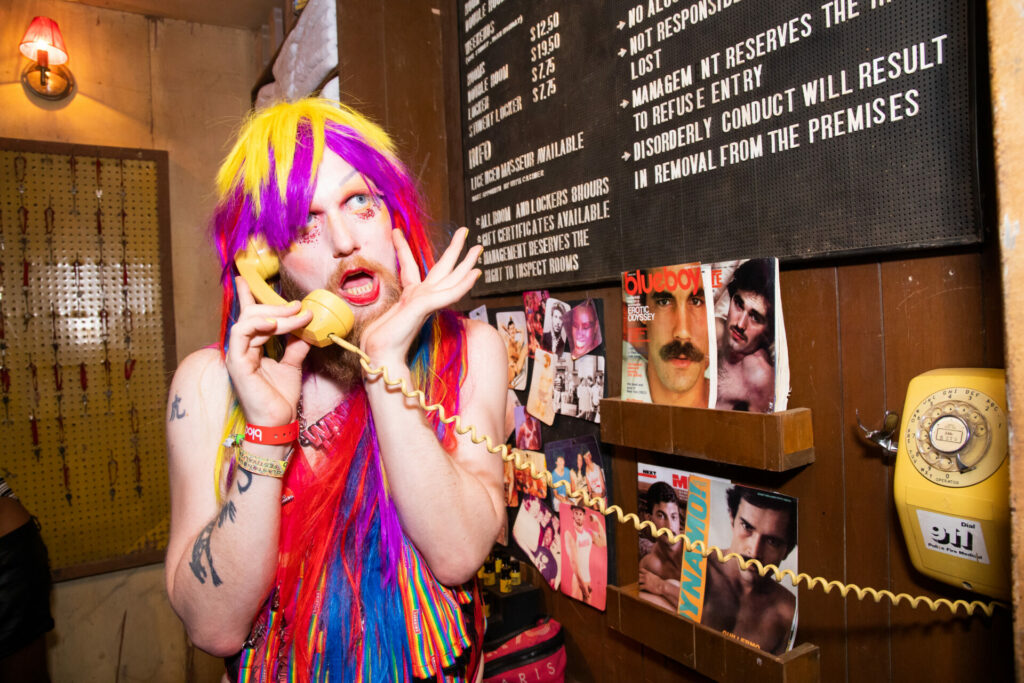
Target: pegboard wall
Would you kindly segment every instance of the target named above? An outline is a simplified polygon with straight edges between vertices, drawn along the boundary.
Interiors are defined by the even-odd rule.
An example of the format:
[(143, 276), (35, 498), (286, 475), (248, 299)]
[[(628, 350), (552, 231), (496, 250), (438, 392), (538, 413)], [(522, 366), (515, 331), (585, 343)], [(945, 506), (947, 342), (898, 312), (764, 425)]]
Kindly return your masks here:
[(0, 139), (0, 431), (4, 445), (0, 474), (39, 521), (56, 578), (69, 578), (161, 560), (168, 535), (169, 517), (164, 420), (167, 383), (175, 360), (173, 314), (171, 307), (167, 156), (165, 152)]

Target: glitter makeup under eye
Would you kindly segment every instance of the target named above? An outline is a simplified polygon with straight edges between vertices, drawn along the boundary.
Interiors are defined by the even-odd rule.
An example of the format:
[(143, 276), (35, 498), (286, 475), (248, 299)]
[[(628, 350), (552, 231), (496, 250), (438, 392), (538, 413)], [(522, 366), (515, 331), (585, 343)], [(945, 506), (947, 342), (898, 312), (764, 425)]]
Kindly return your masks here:
[(316, 242), (321, 233), (321, 228), (319, 222), (317, 222), (311, 227), (297, 238), (296, 243), (306, 245)]
[(357, 210), (354, 215), (363, 220), (370, 220), (376, 216), (376, 211), (375, 206), (372, 205), (365, 208)]

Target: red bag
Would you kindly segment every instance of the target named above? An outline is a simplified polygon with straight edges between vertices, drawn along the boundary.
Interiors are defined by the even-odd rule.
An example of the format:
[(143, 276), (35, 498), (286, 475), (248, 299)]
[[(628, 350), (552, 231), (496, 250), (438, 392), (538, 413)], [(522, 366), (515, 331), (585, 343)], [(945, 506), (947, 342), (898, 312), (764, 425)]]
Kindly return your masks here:
[(563, 630), (560, 623), (548, 617), (543, 617), (536, 625), (511, 633), (499, 640), (484, 645), (484, 683), (563, 683), (566, 665)]

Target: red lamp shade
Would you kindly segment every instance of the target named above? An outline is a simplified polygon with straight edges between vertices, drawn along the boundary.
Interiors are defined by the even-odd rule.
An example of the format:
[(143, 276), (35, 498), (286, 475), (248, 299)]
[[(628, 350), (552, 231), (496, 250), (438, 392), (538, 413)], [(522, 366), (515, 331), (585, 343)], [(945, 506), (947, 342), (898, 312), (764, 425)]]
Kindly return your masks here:
[(52, 67), (68, 62), (68, 56), (62, 35), (56, 22), (48, 17), (37, 16), (33, 19), (20, 44), (20, 50), (29, 60), (40, 62), (39, 53), (45, 51), (48, 55), (48, 62)]

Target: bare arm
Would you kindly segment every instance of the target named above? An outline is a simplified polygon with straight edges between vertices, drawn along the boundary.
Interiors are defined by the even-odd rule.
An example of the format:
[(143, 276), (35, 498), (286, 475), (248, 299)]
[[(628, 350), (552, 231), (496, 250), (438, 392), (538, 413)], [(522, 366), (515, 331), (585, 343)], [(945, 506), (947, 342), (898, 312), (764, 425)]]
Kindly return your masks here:
[[(450, 454), (443, 448), (419, 407), (395, 391), (386, 390), (381, 381), (369, 381), (367, 387), (387, 476), (405, 532), (423, 555), (434, 574), (443, 583), (454, 585), (468, 580), (486, 557), (504, 520), (503, 467), (500, 457), (471, 442), (468, 436), (460, 436), (455, 451)], [(464, 424), (474, 424), (481, 434), (500, 435), (506, 397), (502, 343), (488, 326), (470, 321), (467, 333), (469, 369), (460, 398)], [(402, 368), (408, 382), (408, 370)]]
[(602, 525), (600, 524), (601, 520), (597, 513), (588, 513), (594, 516), (595, 531), (592, 534), (595, 546), (600, 547), (606, 546), (607, 542), (605, 531)]
[[(298, 380), (297, 366), (308, 347), (302, 342), (291, 343), (280, 364), (264, 359), (259, 349), (273, 330), (285, 331), (309, 322), (307, 314), (291, 315), (298, 307), (251, 307), (236, 324), (230, 341), (235, 348), (224, 364), (217, 350), (205, 349), (192, 354), (181, 363), (171, 384), (167, 427), (171, 504), (171, 527), (165, 567), (168, 597), (195, 644), (214, 655), (231, 655), (240, 648), (270, 587), (277, 563), (281, 481), (272, 477), (253, 475), (238, 468), (222, 505), (218, 507), (214, 471), (217, 452), (229, 406), (232, 383), (243, 399), (246, 417), (252, 423), (270, 426), (288, 423), (292, 390), (288, 381), (281, 382), (280, 369), (295, 375), (294, 394), (297, 402)], [(286, 396), (257, 395), (252, 377), (245, 377), (245, 355), (250, 355), (265, 387), (284, 386)], [(246, 451), (259, 457), (283, 460), (289, 447), (245, 444)]]
[(171, 525), (165, 569), (169, 600), (185, 625), (192, 641), (210, 653), (223, 656), (238, 650), (270, 585), (276, 560), (281, 488), (279, 481), (239, 472), (222, 507), (217, 505), (214, 472), (216, 454), (230, 393), (227, 374), (215, 349), (194, 353), (183, 362), (173, 380), (169, 395), (179, 415), (167, 423), (171, 504)]
[[(407, 398), (377, 377), (367, 380), (366, 387), (388, 480), (405, 533), (421, 552), (438, 581), (451, 586), (469, 580), (491, 548), (504, 519), (503, 470), (501, 458), (462, 435), (453, 454), (446, 452), (416, 401)], [(421, 284), (408, 248), (398, 232), (395, 237), (402, 269), (403, 295), (396, 305), (367, 329), (362, 342), (373, 364), (388, 367), (390, 377), (402, 377), (411, 387), (411, 377), (405, 359), (410, 343), (429, 313), (460, 299), (480, 274), (471, 267), (481, 253), (475, 247), (456, 267), (455, 262), (466, 236), (462, 231)], [(506, 350), (496, 331), (481, 323), (466, 321), (468, 368), (460, 395), (463, 423), (476, 425), (479, 433), (501, 438), (506, 402)]]
[(640, 560), (639, 584), (642, 589), (665, 599), (672, 606), (678, 604), (680, 585), (678, 580), (664, 576), (666, 568), (653, 552)]
[(566, 548), (568, 552), (568, 562), (572, 569), (572, 572), (580, 586), (582, 587), (583, 585), (578, 566), (577, 557), (577, 540), (574, 532), (567, 532), (567, 539)]

